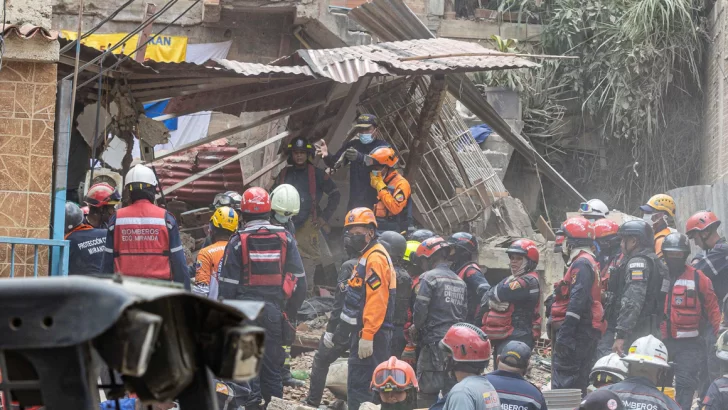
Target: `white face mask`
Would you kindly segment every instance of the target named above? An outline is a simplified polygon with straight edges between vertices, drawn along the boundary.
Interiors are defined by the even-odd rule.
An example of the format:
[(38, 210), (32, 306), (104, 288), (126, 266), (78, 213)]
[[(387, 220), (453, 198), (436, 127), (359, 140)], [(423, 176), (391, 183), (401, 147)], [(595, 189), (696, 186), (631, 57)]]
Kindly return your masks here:
[(274, 217), (279, 223), (284, 224), (288, 223), (290, 219), (290, 217), (283, 216), (278, 214), (279, 213), (274, 213)]
[(642, 219), (646, 222), (651, 225), (653, 224), (653, 214), (643, 214), (643, 215)]

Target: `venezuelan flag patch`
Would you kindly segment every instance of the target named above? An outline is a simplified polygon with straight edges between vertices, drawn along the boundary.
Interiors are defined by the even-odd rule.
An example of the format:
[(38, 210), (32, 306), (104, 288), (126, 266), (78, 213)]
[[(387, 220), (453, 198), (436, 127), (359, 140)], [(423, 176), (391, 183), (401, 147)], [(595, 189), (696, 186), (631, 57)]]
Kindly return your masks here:
[(377, 290), (382, 284), (381, 280), (377, 273), (372, 271), (371, 275), (366, 279), (366, 281), (369, 286), (372, 290)]
[(634, 281), (642, 281), (643, 279), (643, 271), (639, 270), (635, 270), (631, 272), (631, 280)]
[(403, 202), (405, 199), (405, 197), (403, 193), (401, 192), (398, 193), (394, 195), (395, 200), (399, 202)]

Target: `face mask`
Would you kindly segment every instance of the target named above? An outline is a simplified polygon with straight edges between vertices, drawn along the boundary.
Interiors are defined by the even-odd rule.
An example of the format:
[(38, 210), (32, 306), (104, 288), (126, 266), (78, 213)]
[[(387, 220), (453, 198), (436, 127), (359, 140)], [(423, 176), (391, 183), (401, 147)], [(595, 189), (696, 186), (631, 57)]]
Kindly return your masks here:
[(368, 245), (367, 236), (366, 234), (351, 234), (347, 232), (344, 235), (344, 247), (353, 251), (359, 255), (366, 247)]
[(373, 134), (369, 133), (368, 134), (362, 133), (360, 133), (359, 136), (359, 140), (364, 144), (368, 144), (372, 142), (374, 138), (373, 139)]
[(514, 269), (511, 265), (511, 272), (514, 277), (517, 277), (522, 275), (525, 273), (527, 262), (524, 260), (518, 268), (514, 270)]
[(644, 221), (651, 225), (653, 224), (653, 214), (644, 214), (642, 218)]
[(289, 222), (290, 218), (290, 217), (283, 216), (276, 213), (274, 213), (274, 216), (275, 220), (282, 224), (286, 224)]
[(676, 277), (680, 275), (684, 272), (685, 268), (685, 260), (683, 259), (665, 258), (665, 262), (668, 267), (671, 276)]

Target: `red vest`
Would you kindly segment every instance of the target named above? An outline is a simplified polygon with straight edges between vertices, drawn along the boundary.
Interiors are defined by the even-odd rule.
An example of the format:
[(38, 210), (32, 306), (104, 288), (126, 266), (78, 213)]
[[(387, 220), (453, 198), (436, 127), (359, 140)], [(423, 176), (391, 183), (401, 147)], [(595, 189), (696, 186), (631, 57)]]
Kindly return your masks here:
[(460, 278), (460, 279), (465, 280), (465, 278), (470, 276), (471, 275), (476, 271), (480, 271), (480, 268), (478, 264), (474, 263), (471, 263), (466, 265), (458, 272), (457, 273)]
[(154, 279), (171, 280), (169, 236), (166, 220), (166, 210), (156, 206), (147, 200), (139, 200), (131, 205), (117, 211), (114, 229), (114, 271), (124, 275)]
[[(484, 314), (482, 330), (487, 334), (490, 339), (497, 340), (501, 340), (507, 338), (513, 333), (514, 329), (512, 322), (512, 318), (515, 308), (515, 304), (511, 302), (507, 310), (501, 312), (494, 310), (490, 310)], [(536, 303), (535, 314), (532, 326), (532, 332), (535, 338), (540, 337), (541, 320), (539, 310), (540, 303)], [(539, 281), (537, 272), (529, 272), (523, 276), (531, 276)], [(538, 333), (535, 332), (538, 327)]]
[[(576, 278), (573, 272), (573, 264), (567, 271), (563, 279), (554, 285), (555, 289), (555, 300), (551, 309), (551, 313), (552, 323), (559, 323), (564, 321), (566, 316), (571, 293), (571, 287)], [(601, 292), (599, 274), (599, 265), (592, 255), (586, 252), (581, 252), (575, 259), (582, 258), (586, 259), (591, 266), (595, 276), (591, 289), (591, 312), (592, 328), (601, 330), (603, 333), (607, 324), (602, 322), (603, 310), (601, 302)]]
[(684, 273), (677, 279), (666, 296), (664, 311), (666, 319), (661, 325), (661, 331), (663, 339), (669, 337), (674, 339), (687, 338), (691, 338), (699, 336), (699, 331), (701, 316), (703, 309), (703, 298), (700, 289), (700, 278), (699, 271), (690, 266), (686, 266)]
[(284, 269), (286, 259), (287, 241), (285, 229), (278, 226), (265, 224), (245, 228), (240, 234), (243, 275), (243, 285), (252, 287), (265, 286), (281, 287), (284, 283), (285, 274)]

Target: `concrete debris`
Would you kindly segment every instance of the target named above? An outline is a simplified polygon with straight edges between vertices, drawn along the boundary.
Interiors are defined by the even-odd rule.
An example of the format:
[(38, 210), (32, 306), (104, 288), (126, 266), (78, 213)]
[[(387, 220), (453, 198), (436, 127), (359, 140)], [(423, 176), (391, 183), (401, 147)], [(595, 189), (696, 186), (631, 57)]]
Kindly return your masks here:
[[(284, 387), (284, 394), (283, 399), (290, 403), (296, 403), (298, 406), (307, 396), (310, 384), (308, 379), (304, 380), (305, 386), (298, 388)], [(309, 373), (311, 370), (313, 363), (314, 352), (307, 352), (291, 358), (291, 371), (303, 371)], [(336, 400), (336, 398), (329, 390), (324, 390), (322, 404), (327, 405), (333, 404)], [(297, 409), (297, 407), (284, 407), (287, 409)], [(304, 405), (302, 408), (306, 408)]]
[(379, 405), (377, 405), (370, 402), (365, 402), (360, 405), (360, 410), (378, 410), (382, 407)]
[(300, 410), (315, 409), (304, 405), (299, 401), (295, 401), (280, 399), (276, 397), (272, 397), (270, 402), (267, 407), (267, 409), (272, 410)]
[(332, 392), (334, 396), (341, 399), (345, 399), (347, 396), (348, 364), (348, 360), (345, 358), (340, 358), (331, 365), (326, 380), (326, 387)]
[(141, 113), (138, 118), (137, 133), (137, 138), (152, 146), (162, 144), (167, 144), (170, 133), (169, 135), (169, 130), (163, 122), (154, 120)]
[(529, 216), (525, 208), (519, 199), (508, 196), (497, 198), (492, 205), (492, 211), (493, 215), (489, 219), (485, 230), (486, 234), (495, 235), (505, 235), (520, 238), (529, 238), (534, 237), (534, 233)]

